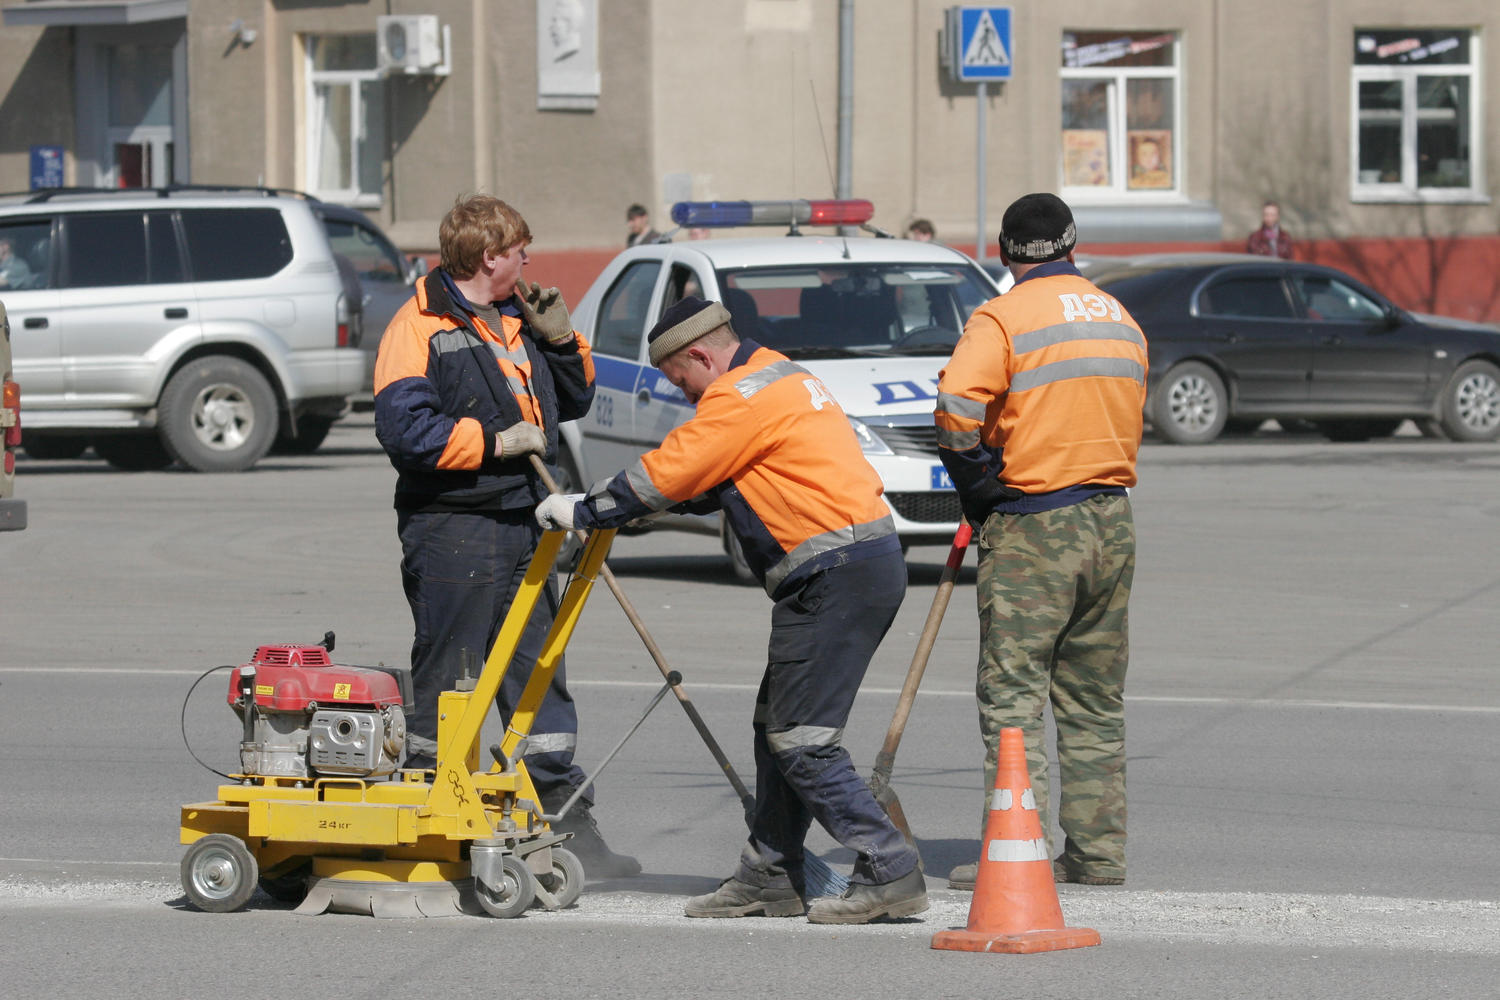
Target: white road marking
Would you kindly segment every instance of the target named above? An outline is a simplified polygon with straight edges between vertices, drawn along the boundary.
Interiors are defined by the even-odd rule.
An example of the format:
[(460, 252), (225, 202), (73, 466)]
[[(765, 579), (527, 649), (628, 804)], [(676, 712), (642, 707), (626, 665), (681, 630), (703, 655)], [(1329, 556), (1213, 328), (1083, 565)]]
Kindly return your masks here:
[[(1193, 941), (1222, 945), (1397, 950), (1445, 954), (1492, 955), (1500, 934), (1500, 902), (1479, 900), (1436, 900), (1329, 894), (1144, 891), (1063, 886), (1058, 889), (1067, 925), (1097, 929), (1104, 940)], [(600, 889), (586, 890), (576, 907), (563, 912), (529, 911), (526, 920), (580, 926), (595, 924), (711, 933), (724, 930), (773, 934), (854, 934), (926, 939), (939, 929), (966, 926), (971, 895), (941, 888), (929, 889), (930, 910), (907, 922), (823, 928), (800, 919), (691, 920), (682, 915), (683, 896)], [(85, 904), (93, 912), (101, 903), (122, 907), (156, 907), (183, 894), (176, 879), (134, 882), (119, 880), (70, 881), (0, 878), (0, 911)], [(489, 917), (455, 918), (455, 921), (488, 921)]]
[[(1127, 694), (1127, 702), (1150, 704), (1174, 704), (1276, 709), (1339, 709), (1373, 711), (1406, 711), (1500, 715), (1500, 705), (1456, 705), (1309, 699), (1271, 699), (1236, 696), (1168, 696)], [(16, 667), (0, 667), (0, 674), (169, 676), (195, 679), (203, 671), (162, 668)], [(620, 680), (569, 678), (569, 687), (612, 687), (657, 690), (662, 681)], [(758, 692), (758, 683), (699, 682), (690, 679), (683, 682), (688, 694), (700, 690)], [(920, 693), (925, 696), (952, 698), (975, 698), (973, 689), (922, 688)], [(860, 688), (863, 695), (900, 695), (900, 687), (867, 686)]]

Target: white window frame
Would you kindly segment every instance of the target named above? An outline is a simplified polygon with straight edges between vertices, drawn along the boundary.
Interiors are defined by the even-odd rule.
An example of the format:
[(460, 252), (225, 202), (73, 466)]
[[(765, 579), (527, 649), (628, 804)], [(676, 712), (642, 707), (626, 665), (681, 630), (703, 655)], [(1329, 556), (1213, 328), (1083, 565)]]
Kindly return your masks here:
[[(383, 82), (385, 76), (374, 66), (367, 70), (320, 70), (315, 68), (315, 51), (317, 42), (327, 36), (309, 35), (304, 39), (305, 81), (305, 139), (306, 147), (304, 190), (325, 201), (357, 207), (381, 207), (385, 191), (367, 192), (359, 189), (358, 182), (361, 175), (360, 145), (364, 137), (364, 98), (362, 84)], [(319, 91), (320, 86), (346, 86), (350, 92), (349, 111), (351, 119), (350, 124), (349, 175), (354, 186), (349, 188), (327, 188), (320, 186), (323, 145), (322, 123), (327, 112), (326, 101)]]
[[(1462, 28), (1468, 32), (1469, 62), (1462, 64), (1398, 65), (1352, 65), (1350, 93), (1350, 168), (1351, 202), (1461, 203), (1489, 203), (1484, 181), (1483, 94), (1479, 68), (1482, 64), (1479, 32)], [(1424, 76), (1463, 76), (1469, 79), (1470, 109), (1470, 184), (1467, 188), (1445, 187), (1419, 187), (1417, 183), (1417, 128), (1420, 111), (1417, 107), (1417, 80)], [(1360, 181), (1360, 114), (1359, 91), (1361, 82), (1385, 82), (1400, 81), (1402, 85), (1401, 140), (1401, 180), (1394, 183), (1368, 183)], [(1356, 35), (1371, 29), (1356, 29)]]
[[(1110, 186), (1066, 186), (1061, 141), (1061, 125), (1059, 119), (1059, 187), (1061, 195), (1070, 203), (1186, 203), (1184, 168), (1185, 162), (1183, 63), (1183, 33), (1177, 30), (1163, 30), (1160, 34), (1172, 34), (1172, 65), (1164, 67), (1093, 67), (1077, 68), (1061, 67), (1059, 80), (1104, 80), (1109, 82), (1107, 102), (1107, 130), (1109, 134)], [(1173, 188), (1164, 190), (1132, 190), (1128, 188), (1129, 157), (1127, 127), (1127, 110), (1124, 94), (1127, 79), (1170, 79), (1173, 83), (1172, 148), (1171, 159)], [(1059, 111), (1061, 107), (1061, 83), (1059, 93)], [(1131, 34), (1148, 29), (1132, 29)], [(1093, 30), (1074, 28), (1069, 31)]]

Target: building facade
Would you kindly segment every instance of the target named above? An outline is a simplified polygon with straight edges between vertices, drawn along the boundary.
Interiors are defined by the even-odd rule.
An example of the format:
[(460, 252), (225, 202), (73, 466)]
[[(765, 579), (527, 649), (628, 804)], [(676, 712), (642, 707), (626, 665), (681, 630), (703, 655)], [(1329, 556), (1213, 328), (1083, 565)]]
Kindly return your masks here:
[[(1057, 190), (1076, 208), (1082, 248), (1095, 254), (1190, 248), (1241, 249), (1266, 200), (1277, 200), (1300, 256), (1346, 266), (1409, 308), (1500, 320), (1500, 102), (1485, 99), (1500, 78), (1500, 7), (1489, 0), (1120, 0), (1011, 3), (1002, 38), (944, 41), (947, 5), (939, 0), (860, 0), (852, 4), (853, 89), (840, 93), (841, 2), (831, 0), (5, 0), (0, 21), (0, 190), (25, 190), (36, 180), (111, 187), (174, 182), (292, 187), (363, 209), (411, 252), (434, 250), (437, 220), (462, 192), (493, 191), (522, 209), (536, 236), (533, 273), (577, 295), (625, 238), (625, 207), (642, 202), (663, 231), (675, 200), (832, 197), (841, 111), (850, 121), (851, 193), (876, 203), (876, 223), (893, 231), (925, 216), (943, 241), (991, 256), (1003, 207), (1026, 191)], [(975, 84), (954, 82), (952, 60), (1008, 64), (1009, 78), (985, 84), (984, 211), (978, 206), (979, 100)]]

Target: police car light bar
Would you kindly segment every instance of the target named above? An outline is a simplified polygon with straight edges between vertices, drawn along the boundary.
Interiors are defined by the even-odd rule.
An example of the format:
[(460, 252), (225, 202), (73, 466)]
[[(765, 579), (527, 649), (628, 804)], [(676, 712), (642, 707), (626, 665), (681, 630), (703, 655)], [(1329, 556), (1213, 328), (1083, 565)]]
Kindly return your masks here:
[(822, 226), (845, 225), (861, 225), (873, 218), (874, 206), (870, 201), (861, 199), (838, 200), (738, 201), (678, 202), (672, 206), (671, 217), (678, 226), (707, 228), (772, 225), (813, 225)]

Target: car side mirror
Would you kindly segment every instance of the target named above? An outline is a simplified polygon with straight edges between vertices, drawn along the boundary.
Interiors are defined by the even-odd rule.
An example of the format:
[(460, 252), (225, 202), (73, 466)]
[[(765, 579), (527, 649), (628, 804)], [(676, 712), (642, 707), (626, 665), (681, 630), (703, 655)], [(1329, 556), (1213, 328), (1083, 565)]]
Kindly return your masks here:
[(1384, 325), (1387, 330), (1394, 330), (1404, 325), (1410, 320), (1404, 311), (1394, 306), (1386, 310), (1384, 318)]
[(414, 283), (420, 278), (428, 273), (428, 267), (425, 257), (413, 255), (409, 259), (409, 263), (407, 279), (408, 283)]

